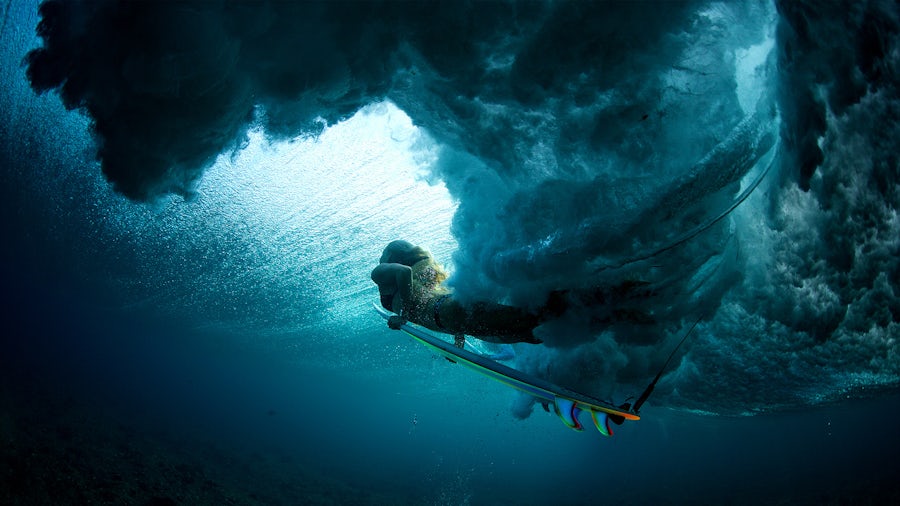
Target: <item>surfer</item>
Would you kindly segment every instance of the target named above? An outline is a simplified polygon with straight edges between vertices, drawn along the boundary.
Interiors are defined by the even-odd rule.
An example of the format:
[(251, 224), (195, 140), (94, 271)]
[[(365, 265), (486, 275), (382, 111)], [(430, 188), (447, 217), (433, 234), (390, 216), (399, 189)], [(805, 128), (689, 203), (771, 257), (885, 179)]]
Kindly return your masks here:
[(533, 335), (532, 330), (542, 322), (542, 315), (529, 312), (523, 309), (491, 302), (482, 301), (464, 304), (455, 299), (450, 289), (443, 284), (448, 275), (427, 250), (403, 240), (395, 240), (385, 247), (378, 266), (371, 272), (371, 278), (378, 285), (382, 307), (400, 315), (388, 321), (389, 327), (397, 329), (407, 320), (432, 330), (455, 335), (459, 346), (464, 343), (464, 335), (470, 335), (485, 341), (499, 343), (516, 343), (520, 342), (538, 344), (542, 342)]

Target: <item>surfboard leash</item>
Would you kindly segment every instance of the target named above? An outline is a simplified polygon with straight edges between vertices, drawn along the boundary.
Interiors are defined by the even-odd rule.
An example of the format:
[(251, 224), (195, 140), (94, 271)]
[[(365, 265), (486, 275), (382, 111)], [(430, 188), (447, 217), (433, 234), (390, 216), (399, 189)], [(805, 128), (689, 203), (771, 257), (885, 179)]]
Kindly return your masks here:
[(657, 383), (665, 371), (678, 350), (691, 334), (695, 328), (703, 318), (703, 315), (694, 322), (688, 331), (675, 348), (673, 349), (668, 358), (653, 380), (643, 392), (635, 403), (632, 412), (637, 414), (642, 406), (652, 393)]

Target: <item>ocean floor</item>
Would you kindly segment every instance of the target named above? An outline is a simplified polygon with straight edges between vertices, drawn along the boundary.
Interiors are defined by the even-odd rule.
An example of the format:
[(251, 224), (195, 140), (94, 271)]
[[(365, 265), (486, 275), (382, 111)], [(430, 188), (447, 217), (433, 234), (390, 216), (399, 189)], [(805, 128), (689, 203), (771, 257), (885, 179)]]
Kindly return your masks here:
[(261, 505), (284, 504), (336, 505), (343, 504), (404, 504), (401, 497), (382, 497), (300, 469), (290, 455), (236, 450), (196, 435), (178, 434), (130, 420), (114, 406), (105, 405), (100, 399), (86, 399), (26, 375), (13, 378), (4, 375), (0, 396), (0, 505), (137, 505), (144, 506), (189, 505)]

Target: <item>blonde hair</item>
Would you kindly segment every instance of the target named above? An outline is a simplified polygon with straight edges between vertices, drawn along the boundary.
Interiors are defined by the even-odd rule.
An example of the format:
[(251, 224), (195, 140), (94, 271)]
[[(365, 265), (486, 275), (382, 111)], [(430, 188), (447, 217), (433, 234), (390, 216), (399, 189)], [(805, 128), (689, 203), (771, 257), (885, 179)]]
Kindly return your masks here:
[(427, 263), (423, 268), (414, 270), (414, 273), (419, 283), (427, 286), (436, 287), (445, 281), (449, 276), (445, 268), (434, 259), (430, 252), (420, 246), (416, 246), (406, 241), (396, 240), (387, 245), (382, 256), (382, 262), (389, 263), (397, 263), (411, 267), (423, 261), (427, 261)]
[(427, 277), (432, 279), (418, 280), (424, 284), (428, 284), (433, 286), (437, 286), (443, 283), (449, 276), (449, 275), (442, 265), (438, 263), (431, 257), (429, 257), (427, 266), (419, 271), (421, 277)]

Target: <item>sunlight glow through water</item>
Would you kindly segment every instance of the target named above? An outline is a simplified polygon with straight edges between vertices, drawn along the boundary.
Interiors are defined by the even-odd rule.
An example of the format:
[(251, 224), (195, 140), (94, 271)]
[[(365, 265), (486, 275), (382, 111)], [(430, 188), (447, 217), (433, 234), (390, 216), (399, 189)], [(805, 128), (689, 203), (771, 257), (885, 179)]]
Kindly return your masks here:
[[(384, 102), (367, 106), (349, 119), (329, 127), (319, 137), (270, 142), (260, 130), (252, 131), (248, 145), (233, 158), (223, 157), (205, 177), (198, 189), (200, 200), (213, 200), (206, 205), (211, 209), (221, 209), (221, 220), (246, 232), (248, 244), (259, 250), (259, 267), (270, 271), (267, 275), (295, 277), (298, 285), (312, 282), (327, 298), (322, 303), (329, 316), (342, 319), (368, 309), (359, 305), (377, 299), (369, 275), (385, 244), (401, 237), (428, 247), (440, 261), (447, 263), (456, 243), (450, 234), (450, 222), (456, 207), (443, 183), (429, 184), (420, 176), (436, 156), (438, 148), (428, 135), (413, 125), (409, 117), (392, 103)], [(372, 291), (373, 297), (354, 296), (364, 291)]]

